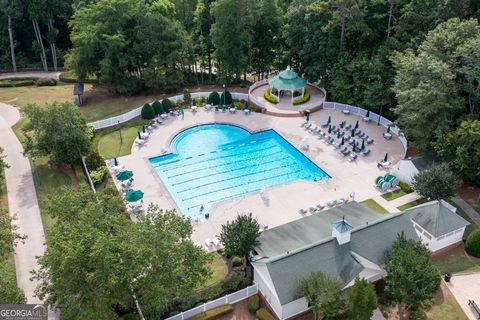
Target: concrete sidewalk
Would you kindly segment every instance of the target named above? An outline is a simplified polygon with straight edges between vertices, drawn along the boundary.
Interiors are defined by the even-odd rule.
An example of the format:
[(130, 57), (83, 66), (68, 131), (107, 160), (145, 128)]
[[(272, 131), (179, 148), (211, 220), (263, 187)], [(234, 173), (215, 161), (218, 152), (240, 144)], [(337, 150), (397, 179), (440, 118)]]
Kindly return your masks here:
[[(30, 270), (38, 270), (38, 266), (36, 257), (43, 255), (46, 249), (43, 225), (41, 219), (36, 193), (29, 161), (23, 154), (23, 147), (10, 127), (20, 119), (19, 111), (12, 106), (0, 102), (0, 147), (4, 149), (4, 154), (7, 156), (6, 161), (9, 166), (5, 171), (8, 197), (9, 211), (10, 215), (16, 216), (15, 224), (19, 227), (18, 233), (28, 236), (24, 244), (20, 243), (15, 247), (14, 252), (17, 282), (18, 287), (23, 290), (27, 299), (27, 303), (43, 303), (40, 299), (34, 295), (34, 291), (37, 285), (36, 281), (30, 281), (31, 274)], [(57, 319), (56, 314), (50, 310), (50, 315), (49, 319)]]

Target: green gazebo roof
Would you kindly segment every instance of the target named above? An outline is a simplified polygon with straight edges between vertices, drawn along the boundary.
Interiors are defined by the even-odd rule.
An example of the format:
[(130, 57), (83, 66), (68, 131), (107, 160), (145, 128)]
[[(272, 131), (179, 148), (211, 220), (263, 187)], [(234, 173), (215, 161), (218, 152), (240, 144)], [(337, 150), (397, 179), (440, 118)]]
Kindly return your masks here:
[(307, 81), (299, 77), (297, 73), (292, 70), (288, 68), (280, 73), (268, 82), (270, 86), (281, 90), (286, 90), (299, 89), (305, 87)]

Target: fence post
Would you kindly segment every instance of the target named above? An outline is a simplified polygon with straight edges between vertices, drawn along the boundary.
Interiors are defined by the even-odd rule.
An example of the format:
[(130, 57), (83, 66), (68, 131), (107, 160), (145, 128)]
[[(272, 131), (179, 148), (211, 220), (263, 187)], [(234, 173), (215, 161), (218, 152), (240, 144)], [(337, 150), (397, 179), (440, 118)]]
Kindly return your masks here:
[(203, 306), (203, 311), (206, 312), (207, 311), (206, 308), (206, 303), (204, 303)]
[(226, 294), (225, 297), (225, 304), (228, 304), (228, 294)]
[(184, 320), (184, 312), (181, 312), (181, 319)]
[(247, 297), (249, 297), (249, 286), (246, 287)]

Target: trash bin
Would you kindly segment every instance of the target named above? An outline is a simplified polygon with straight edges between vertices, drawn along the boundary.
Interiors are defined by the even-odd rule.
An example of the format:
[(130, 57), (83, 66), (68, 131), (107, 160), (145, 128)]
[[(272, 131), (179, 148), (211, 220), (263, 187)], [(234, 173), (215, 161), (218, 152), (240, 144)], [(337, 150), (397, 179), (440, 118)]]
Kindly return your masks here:
[(444, 279), (446, 282), (450, 282), (451, 277), (452, 277), (451, 273), (447, 273), (444, 275)]

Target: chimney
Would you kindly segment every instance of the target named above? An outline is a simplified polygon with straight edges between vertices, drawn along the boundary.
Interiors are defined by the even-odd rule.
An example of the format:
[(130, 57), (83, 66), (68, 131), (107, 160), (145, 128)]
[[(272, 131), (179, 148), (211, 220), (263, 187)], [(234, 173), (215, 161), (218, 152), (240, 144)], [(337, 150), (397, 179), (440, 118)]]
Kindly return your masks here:
[(332, 223), (332, 237), (336, 238), (339, 245), (342, 245), (346, 243), (350, 242), (351, 235), (351, 231), (353, 228), (349, 223), (345, 221), (344, 216), (343, 219)]

